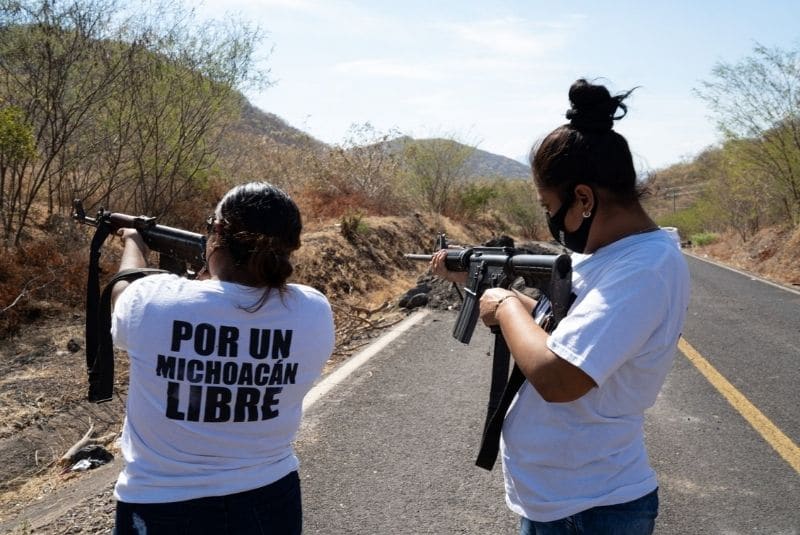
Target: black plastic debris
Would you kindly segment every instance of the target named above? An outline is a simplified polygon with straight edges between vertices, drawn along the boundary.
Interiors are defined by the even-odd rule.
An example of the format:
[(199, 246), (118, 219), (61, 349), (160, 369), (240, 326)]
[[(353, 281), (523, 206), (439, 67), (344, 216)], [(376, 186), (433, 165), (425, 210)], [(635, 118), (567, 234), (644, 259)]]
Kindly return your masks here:
[(78, 450), (71, 460), (74, 464), (70, 467), (70, 471), (83, 471), (95, 468), (111, 462), (114, 458), (113, 454), (101, 446), (97, 445), (90, 445)]

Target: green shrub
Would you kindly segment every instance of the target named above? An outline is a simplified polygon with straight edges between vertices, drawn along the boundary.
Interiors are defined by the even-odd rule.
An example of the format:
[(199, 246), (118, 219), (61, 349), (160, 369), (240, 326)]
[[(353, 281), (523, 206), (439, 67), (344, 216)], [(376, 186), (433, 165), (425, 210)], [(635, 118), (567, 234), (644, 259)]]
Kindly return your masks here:
[(543, 228), (543, 209), (537, 204), (531, 181), (511, 180), (497, 182), (496, 187), (497, 193), (495, 197), (490, 200), (490, 207), (502, 216), (510, 227), (514, 227), (513, 232), (527, 238), (534, 238), (538, 236)]
[(340, 234), (349, 241), (353, 241), (357, 235), (363, 234), (367, 232), (369, 228), (367, 224), (363, 219), (363, 214), (359, 212), (352, 212), (341, 217), (340, 224)]
[(715, 242), (719, 239), (719, 235), (715, 233), (707, 232), (699, 232), (701, 233), (692, 234), (690, 238), (692, 245), (701, 246), (708, 245)]
[(460, 215), (463, 217), (474, 217), (477, 213), (485, 211), (490, 200), (498, 197), (498, 192), (493, 185), (489, 184), (472, 183), (465, 186), (464, 188), (457, 192)]
[(695, 204), (685, 209), (657, 218), (657, 223), (662, 227), (676, 227), (681, 236), (688, 236), (705, 232), (711, 225), (710, 211), (705, 207), (700, 204)]

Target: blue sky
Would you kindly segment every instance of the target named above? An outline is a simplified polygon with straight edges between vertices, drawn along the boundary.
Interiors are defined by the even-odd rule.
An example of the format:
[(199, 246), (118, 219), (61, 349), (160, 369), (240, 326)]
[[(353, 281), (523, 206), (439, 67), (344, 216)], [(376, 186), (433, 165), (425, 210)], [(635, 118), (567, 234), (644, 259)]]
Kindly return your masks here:
[(615, 126), (629, 141), (641, 173), (690, 158), (719, 139), (707, 105), (693, 94), (718, 62), (736, 62), (750, 55), (756, 43), (786, 49), (800, 48), (800, 1), (571, 1), (472, 1), (206, 0), (197, 11), (201, 17), (237, 16), (258, 24), (267, 34), (259, 54), (270, 69), (273, 86), (248, 96), (254, 104), (329, 144), (344, 143), (351, 125), (369, 122), (380, 132), (395, 130), (416, 137), (450, 136), (483, 149), (517, 159), (524, 158), (534, 142), (565, 121), (568, 88), (576, 78), (601, 79), (615, 93), (640, 85), (629, 100), (629, 115)]

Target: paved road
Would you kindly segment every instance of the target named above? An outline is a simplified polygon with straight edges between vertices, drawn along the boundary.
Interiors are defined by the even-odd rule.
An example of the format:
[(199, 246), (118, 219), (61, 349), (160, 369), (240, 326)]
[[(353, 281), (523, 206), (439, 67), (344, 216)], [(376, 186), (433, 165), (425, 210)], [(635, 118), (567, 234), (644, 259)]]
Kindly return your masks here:
[[(467, 347), (450, 338), (454, 314), (435, 311), (309, 408), (297, 443), (304, 493), (306, 533), (409, 534), (515, 534), (518, 520), (504, 507), (501, 469), (488, 472), (473, 466), (487, 394), (491, 339), (482, 328)], [(800, 534), (800, 475), (681, 353), (659, 399), (647, 416), (646, 430), (653, 463), (660, 474), (662, 507), (657, 529), (658, 534)], [(694, 290), (684, 339), (796, 445), (800, 439), (800, 395), (797, 390), (800, 367), (800, 296), (690, 258)]]
[(512, 533), (518, 521), (504, 506), (501, 469), (488, 472), (474, 466), (487, 393), (491, 359), (487, 354), (491, 340), (484, 332), (477, 333), (470, 346), (464, 346), (451, 338), (453, 314), (433, 313), (360, 368), (347, 380), (318, 401), (306, 413), (297, 444), (300, 459), (305, 509), (305, 533), (380, 534)]
[[(660, 398), (647, 419), (648, 442), (653, 462), (660, 475), (663, 503), (658, 532), (668, 534), (742, 534), (797, 535), (800, 531), (800, 475), (697, 370), (684, 355), (679, 355)], [(795, 445), (795, 461), (800, 434), (800, 294), (787, 291), (693, 258), (689, 258), (693, 286), (692, 297), (684, 337), (716, 370)]]

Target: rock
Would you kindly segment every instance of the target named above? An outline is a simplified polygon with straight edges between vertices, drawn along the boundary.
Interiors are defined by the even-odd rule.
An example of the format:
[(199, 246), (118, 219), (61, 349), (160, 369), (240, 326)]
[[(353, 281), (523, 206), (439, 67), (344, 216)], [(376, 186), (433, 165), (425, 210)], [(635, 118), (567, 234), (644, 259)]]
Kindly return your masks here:
[(425, 306), (428, 302), (428, 295), (425, 293), (418, 293), (413, 296), (408, 302), (406, 308), (412, 309)]
[[(415, 287), (407, 291), (400, 299), (398, 304), (402, 308), (415, 308), (420, 306), (424, 306), (427, 302), (427, 295), (431, 290), (431, 286), (425, 281), (419, 281)], [(422, 298), (416, 298), (420, 294), (425, 296), (424, 302), (420, 302)], [(417, 304), (411, 305), (411, 304), (415, 297)]]
[(67, 348), (71, 353), (75, 353), (79, 351), (81, 348), (80, 344), (74, 339), (70, 339), (67, 343)]

